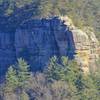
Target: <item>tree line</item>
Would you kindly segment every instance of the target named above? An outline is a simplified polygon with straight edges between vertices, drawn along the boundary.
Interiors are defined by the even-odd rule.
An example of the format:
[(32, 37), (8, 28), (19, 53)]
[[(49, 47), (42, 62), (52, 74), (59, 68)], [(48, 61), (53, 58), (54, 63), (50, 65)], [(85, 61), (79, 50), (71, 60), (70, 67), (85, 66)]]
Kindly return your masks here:
[(1, 90), (0, 97), (2, 97), (2, 99), (1, 100), (41, 100), (99, 100), (100, 96), (100, 74), (99, 72), (95, 72), (95, 74), (92, 74), (84, 75), (80, 67), (80, 66), (77, 65), (76, 61), (72, 60), (68, 60), (68, 58), (63, 56), (60, 60), (55, 56), (50, 59), (50, 60), (47, 67), (45, 68), (43, 72), (30, 72), (29, 70), (29, 66), (25, 60), (21, 58), (20, 58), (16, 64), (9, 67), (8, 71), (6, 74), (6, 79), (5, 83), (1, 85), (2, 87), (0, 88)]

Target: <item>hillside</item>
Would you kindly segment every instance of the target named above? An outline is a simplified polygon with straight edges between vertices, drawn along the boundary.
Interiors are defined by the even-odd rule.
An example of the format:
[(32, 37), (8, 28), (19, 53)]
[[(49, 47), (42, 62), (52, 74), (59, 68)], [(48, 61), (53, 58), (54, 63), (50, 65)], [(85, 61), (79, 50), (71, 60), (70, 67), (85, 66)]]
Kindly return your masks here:
[(100, 39), (100, 0), (0, 0), (0, 100), (100, 100), (100, 43), (99, 45)]

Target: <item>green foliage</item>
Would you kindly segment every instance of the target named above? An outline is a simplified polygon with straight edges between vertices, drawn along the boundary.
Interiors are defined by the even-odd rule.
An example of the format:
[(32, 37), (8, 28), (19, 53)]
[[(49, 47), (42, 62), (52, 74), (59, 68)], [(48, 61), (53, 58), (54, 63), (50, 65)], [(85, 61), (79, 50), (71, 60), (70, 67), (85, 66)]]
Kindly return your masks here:
[(46, 77), (52, 80), (55, 80), (59, 81), (57, 80), (61, 81), (65, 81), (69, 88), (70, 94), (70, 96), (75, 95), (75, 93), (77, 90), (76, 86), (75, 85), (76, 80), (79, 72), (80, 72), (80, 70), (76, 62), (74, 61), (69, 61), (68, 58), (64, 57), (63, 56), (59, 62), (56, 57), (54, 57), (52, 58), (51, 59), (47, 69), (45, 71)]
[(18, 68), (18, 72), (17, 70), (18, 76), (19, 86), (23, 88), (25, 88), (27, 85), (27, 81), (30, 77), (29, 66), (27, 63), (26, 61), (25, 63), (25, 60), (21, 58), (19, 59), (18, 60), (18, 65), (17, 63)]
[(62, 78), (62, 74), (64, 70), (64, 67), (63, 69), (61, 65), (57, 63), (58, 61), (57, 57), (55, 56), (51, 58), (50, 61), (49, 65), (48, 65), (47, 69), (45, 69), (44, 73), (46, 74), (48, 79), (52, 80), (55, 79), (53, 80), (58, 80)]
[(70, 98), (73, 100), (99, 100), (99, 94), (100, 92), (98, 91), (100, 87), (99, 88), (100, 82), (100, 74), (98, 75), (97, 73), (97, 76), (93, 79), (91, 75), (84, 75), (81, 70), (80, 68), (75, 61), (69, 61), (68, 58), (64, 57), (62, 57), (60, 62), (62, 63), (58, 63), (58, 61), (56, 57), (52, 57), (54, 58), (51, 58), (48, 68), (46, 69), (47, 73), (46, 71), (45, 73), (47, 77), (48, 78), (50, 79), (62, 81), (66, 82), (67, 86), (68, 85), (70, 93)]
[[(31, 10), (33, 12), (33, 15), (31, 17), (35, 18), (38, 17), (38, 18), (45, 17), (57, 16), (64, 15), (68, 15), (72, 19), (74, 24), (78, 27), (82, 29), (83, 29), (85, 25), (86, 27), (88, 26), (93, 27), (94, 30), (98, 38), (100, 39), (100, 12), (99, 14), (100, 8), (100, 1), (98, 0), (3, 0), (5, 1), (1, 0), (0, 0), (0, 4), (2, 4), (2, 3), (6, 5), (6, 2), (8, 2), (8, 7), (2, 6), (5, 8), (0, 8), (1, 12), (3, 10), (4, 15), (9, 15), (13, 14), (16, 9), (22, 8), (26, 6), (26, 5), (30, 5), (31, 6), (23, 10), (27, 12), (25, 13), (30, 13)], [(20, 14), (17, 15), (20, 17)], [(23, 13), (22, 14), (23, 16)]]
[[(8, 89), (11, 94), (11, 90), (13, 95), (19, 95), (20, 100), (29, 100), (29, 97), (27, 93), (28, 91), (32, 96), (33, 92), (34, 94), (34, 95), (32, 99), (41, 100), (63, 100), (99, 100), (100, 98), (100, 75), (99, 71), (94, 74), (91, 74), (91, 73), (87, 75), (83, 74), (80, 68), (77, 64), (76, 61), (70, 60), (66, 57), (64, 57), (64, 56), (59, 59), (55, 56), (51, 58), (49, 63), (47, 67), (44, 71), (43, 73), (35, 73), (32, 75), (30, 75), (29, 69), (28, 71), (29, 66), (22, 58), (18, 59), (18, 63), (16, 65), (9, 67), (6, 77), (6, 88), (4, 89)], [(13, 91), (16, 90), (16, 89), (20, 91), (18, 94), (17, 94)], [(2, 92), (1, 91), (0, 95), (3, 95), (4, 90), (1, 88)], [(7, 94), (7, 97), (11, 95)], [(31, 94), (30, 89), (32, 92), (32, 94)], [(15, 69), (16, 68), (18, 69)], [(26, 91), (27, 89), (27, 92)]]
[[(28, 69), (29, 68), (29, 64), (28, 66), (27, 62), (25, 62), (25, 59), (24, 61), (21, 57), (19, 60), (18, 58), (18, 63), (16, 65), (9, 67), (8, 71), (6, 75), (6, 83), (7, 81), (6, 86), (7, 88), (5, 89), (9, 88), (13, 90), (16, 90), (14, 89), (19, 88), (23, 90), (24, 89), (28, 86), (28, 81), (30, 77), (30, 73)], [(18, 68), (18, 70), (16, 69), (14, 68)]]
[(95, 86), (97, 90), (97, 97), (100, 98), (100, 71), (96, 71), (98, 72), (94, 72), (96, 73), (91, 75), (91, 76), (95, 85)]
[(4, 4), (8, 3), (8, 5), (6, 9), (5, 10), (5, 15), (11, 15), (14, 11), (16, 7), (19, 8), (26, 6), (24, 5), (28, 5), (32, 3), (33, 3), (34, 0), (3, 0), (5, 1), (1, 0), (0, 0), (0, 4)]
[(9, 88), (7, 89), (12, 90), (16, 88), (18, 84), (18, 79), (16, 71), (13, 67), (14, 66), (10, 66), (6, 75), (6, 82), (7, 88), (5, 89)]
[(21, 58), (19, 59), (18, 60), (18, 65), (17, 63), (18, 69), (18, 74), (20, 78), (22, 74), (24, 76), (23, 78), (22, 76), (23, 80), (28, 79), (30, 74), (29, 71), (29, 67), (30, 67), (27, 63), (26, 61), (25, 63), (25, 60)]
[(16, 65), (9, 67), (8, 71), (6, 75), (6, 87), (3, 87), (6, 89), (4, 89), (6, 94), (6, 96), (8, 92), (12, 93), (16, 90), (17, 90), (21, 93), (16, 94), (19, 95), (20, 99), (21, 100), (29, 100), (28, 95), (24, 92), (27, 87), (28, 89), (28, 86), (29, 82), (28, 82), (31, 77), (29, 70), (29, 66), (25, 60), (21, 58), (19, 60), (18, 58), (18, 63)]
[(38, 13), (40, 17), (50, 17), (51, 13), (52, 9), (53, 10), (52, 8), (53, 4), (52, 6), (52, 1), (48, 0), (40, 0), (38, 9)]
[(94, 82), (94, 81), (90, 75), (86, 75), (86, 76), (83, 74), (82, 73), (81, 78), (80, 76), (76, 82), (76, 86), (78, 90), (77, 93), (77, 97), (78, 95), (79, 100), (99, 100), (99, 95), (97, 95), (98, 93), (96, 86)]
[(47, 68), (44, 72), (45, 72), (46, 75), (47, 73), (47, 77), (50, 78), (57, 80), (63, 80), (70, 81), (70, 79), (73, 80), (75, 80), (75, 76), (76, 78), (79, 72), (80, 72), (80, 68), (79, 67), (75, 61), (69, 61), (68, 58), (64, 57), (61, 58), (60, 63), (59, 62), (59, 61), (56, 56), (55, 56), (51, 58), (50, 61), (50, 62)]
[(99, 58), (96, 62), (97, 71), (99, 74), (100, 70), (100, 56)]

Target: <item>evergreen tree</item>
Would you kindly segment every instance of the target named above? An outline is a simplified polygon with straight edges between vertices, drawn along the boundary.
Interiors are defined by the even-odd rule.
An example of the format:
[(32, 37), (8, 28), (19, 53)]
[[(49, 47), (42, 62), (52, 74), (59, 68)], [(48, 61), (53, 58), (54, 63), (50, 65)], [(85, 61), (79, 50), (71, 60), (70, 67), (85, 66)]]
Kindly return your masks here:
[(30, 67), (24, 59), (20, 58), (19, 60), (18, 58), (18, 65), (17, 63), (18, 68), (18, 72), (17, 70), (18, 74), (18, 79), (20, 88), (24, 88), (23, 89), (27, 86), (28, 81), (30, 77), (29, 67)]
[[(16, 95), (18, 96), (20, 100), (28, 100), (29, 98), (25, 90), (26, 88), (29, 89), (33, 89), (34, 93), (36, 94), (36, 98), (39, 98), (39, 100), (42, 98), (46, 97), (45, 96), (49, 98), (48, 95), (53, 98), (59, 100), (95, 100), (99, 100), (100, 98), (100, 76), (99, 72), (95, 73), (95, 75), (91, 74), (87, 75), (84, 75), (75, 61), (71, 61), (66, 57), (61, 57), (61, 59), (59, 59), (55, 56), (50, 59), (50, 62), (44, 72), (44, 75), (43, 73), (41, 74), (37, 73), (32, 79), (31, 75), (30, 77), (29, 66), (25, 60), (21, 58), (19, 59), (17, 64), (13, 66), (10, 66), (6, 75), (6, 87), (5, 89), (9, 90), (10, 94), (12, 92), (14, 95), (14, 89), (19, 90)], [(45, 95), (44, 93), (47, 91), (50, 91)], [(15, 67), (17, 68), (19, 69), (15, 69)], [(46, 75), (46, 79), (45, 77)], [(9, 96), (8, 94), (7, 96)], [(47, 81), (48, 80), (50, 81)], [(29, 86), (31, 87), (28, 87)]]
[(57, 63), (58, 61), (57, 57), (55, 56), (51, 58), (50, 61), (50, 62), (47, 67), (44, 71), (44, 72), (46, 76), (49, 80), (60, 80), (61, 78), (60, 72), (61, 70), (61, 66)]
[(92, 78), (91, 75), (84, 75), (82, 71), (75, 61), (71, 61), (67, 59), (69, 58), (63, 57), (62, 56), (61, 61), (58, 61), (57, 57), (52, 57), (54, 58), (51, 58), (50, 62), (46, 70), (45, 70), (46, 72), (45, 73), (47, 77), (47, 78), (52, 79), (58, 81), (62, 81), (66, 82), (66, 83), (69, 88), (68, 87), (69, 94), (69, 98), (72, 100), (99, 100), (99, 87), (100, 83), (99, 85), (100, 82), (98, 81), (99, 79), (99, 75), (97, 78), (97, 74), (95, 78)]
[(18, 79), (16, 71), (13, 67), (14, 66), (10, 66), (6, 75), (6, 89), (9, 90), (14, 90), (18, 85)]
[(65, 83), (69, 86), (69, 90), (67, 91), (70, 91), (70, 98), (73, 98), (71, 97), (76, 95), (75, 94), (77, 91), (75, 84), (76, 79), (77, 79), (78, 72), (79, 70), (77, 66), (76, 68), (77, 65), (75, 61), (69, 61), (67, 57), (62, 57), (60, 61), (58, 61), (57, 57), (54, 56), (54, 57), (50, 59), (50, 62), (46, 70), (45, 69), (46, 72), (45, 73), (47, 77), (48, 78), (52, 80), (53, 78), (53, 80), (62, 81), (67, 82)]
[[(14, 92), (16, 90), (18, 90), (18, 93), (20, 100), (24, 100), (24, 99), (22, 99), (27, 97), (27, 98), (29, 97), (25, 94), (25, 90), (28, 86), (29, 82), (29, 80), (31, 77), (29, 70), (29, 66), (25, 60), (21, 58), (19, 60), (18, 58), (18, 63), (14, 66), (9, 67), (8, 71), (6, 75), (6, 86), (5, 90), (7, 91)], [(15, 67), (17, 68), (19, 69), (15, 69)], [(27, 100), (29, 99), (26, 99)]]

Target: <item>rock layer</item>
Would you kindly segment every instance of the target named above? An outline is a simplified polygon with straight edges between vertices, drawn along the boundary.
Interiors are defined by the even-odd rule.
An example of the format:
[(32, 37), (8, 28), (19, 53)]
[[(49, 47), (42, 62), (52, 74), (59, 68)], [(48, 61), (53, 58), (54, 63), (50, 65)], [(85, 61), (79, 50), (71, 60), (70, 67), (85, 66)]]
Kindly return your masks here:
[(17, 28), (16, 28), (15, 32), (6, 32), (0, 31), (0, 76), (4, 74), (7, 70), (9, 65), (13, 64), (15, 63), (17, 58), (21, 57), (28, 61), (28, 62), (31, 66), (31, 70), (35, 71), (38, 70), (42, 70), (47, 64), (50, 58), (55, 55), (59, 57), (64, 56), (68, 56), (69, 59), (73, 59), (75, 57), (79, 63), (79, 64), (83, 66), (83, 70), (87, 72), (89, 70), (88, 66), (89, 68), (90, 63), (94, 61), (98, 58), (98, 53), (97, 55), (96, 51), (97, 50), (91, 51), (91, 47), (92, 49), (97, 49), (98, 45), (99, 45), (97, 40), (93, 32), (92, 32), (90, 36), (88, 36), (86, 32), (81, 31), (81, 30), (76, 28), (69, 19), (68, 17), (60, 17), (62, 18), (54, 17), (56, 18), (44, 19), (32, 19), (25, 22), (16, 27), (19, 27)]
[(66, 16), (62, 17), (61, 16), (61, 20), (64, 20), (64, 24), (68, 26), (68, 27), (72, 33), (74, 38), (75, 47), (76, 51), (75, 49), (76, 54), (75, 57), (77, 61), (82, 68), (85, 73), (87, 73), (91, 71), (89, 70), (94, 71), (96, 71), (96, 61), (98, 60), (100, 53), (97, 51), (100, 51), (99, 46), (100, 48), (99, 43), (99, 42), (96, 37), (94, 33), (92, 33), (94, 32), (90, 30), (89, 27), (86, 27), (83, 32), (82, 30), (81, 30), (75, 27), (70, 19)]
[(67, 26), (65, 26), (61, 20), (57, 18), (52, 18), (54, 19), (49, 19), (35, 20), (31, 20), (21, 25), (17, 30), (15, 34), (15, 42), (16, 54), (19, 59), (19, 57), (23, 57), (32, 65), (33, 65), (31, 69), (34, 70), (35, 70), (43, 69), (44, 65), (45, 67), (51, 57), (55, 55), (59, 57), (62, 56), (68, 56), (71, 60), (74, 56), (75, 48), (75, 44), (74, 44), (72, 32), (68, 30)]

